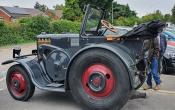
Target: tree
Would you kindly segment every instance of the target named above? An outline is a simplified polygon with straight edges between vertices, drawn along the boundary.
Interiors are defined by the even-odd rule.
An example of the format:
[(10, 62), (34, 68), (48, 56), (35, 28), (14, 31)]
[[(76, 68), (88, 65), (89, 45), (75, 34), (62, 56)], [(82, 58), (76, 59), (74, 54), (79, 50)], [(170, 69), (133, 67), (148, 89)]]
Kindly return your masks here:
[(64, 6), (62, 4), (60, 5), (58, 4), (52, 7), (56, 10), (63, 10)]
[(128, 4), (127, 5), (123, 5), (119, 4), (116, 2), (113, 3), (113, 4), (114, 18), (117, 19), (120, 17), (128, 17), (126, 18), (131, 17), (136, 17), (137, 13), (136, 15), (136, 12), (131, 10)]
[(175, 4), (172, 10), (172, 16), (171, 20), (174, 25), (175, 23)]
[(160, 10), (155, 11), (157, 12), (151, 13), (142, 17), (142, 22), (147, 22), (155, 20), (162, 20), (163, 22), (164, 18), (164, 17), (160, 11)]
[(79, 0), (65, 0), (65, 7), (63, 9), (63, 18), (69, 20), (73, 21), (80, 20), (81, 20), (82, 16), (82, 12), (79, 5)]
[[(110, 10), (111, 13), (112, 5), (113, 0), (66, 0), (65, 6), (63, 10), (63, 18), (70, 20), (71, 20), (75, 21), (73, 20), (81, 19), (82, 13), (83, 13), (84, 5), (90, 4), (101, 7), (102, 8), (104, 8)], [(130, 5), (121, 5), (116, 2), (113, 3), (114, 11), (114, 18), (117, 19), (120, 17), (136, 17), (136, 12), (131, 10), (129, 6)]]
[(79, 5), (82, 10), (83, 10), (84, 6), (85, 5), (90, 4), (98, 6), (102, 8), (109, 9), (111, 9), (112, 3), (113, 0), (79, 0)]
[(82, 15), (84, 7), (84, 5), (90, 4), (99, 6), (103, 8), (108, 8), (109, 10), (112, 5), (112, 1), (114, 0), (65, 0), (65, 7), (63, 9), (63, 18), (74, 21), (76, 20), (80, 20), (82, 19)]
[(140, 24), (141, 21), (140, 20), (138, 17), (133, 17), (135, 16), (131, 17), (120, 17), (115, 21), (115, 25), (120, 26), (134, 26), (136, 24)]
[(170, 22), (171, 20), (171, 15), (169, 14), (165, 14), (164, 17), (164, 21), (166, 22)]
[(41, 5), (41, 4), (38, 3), (40, 2), (36, 2), (34, 7), (35, 9), (39, 9)]
[(43, 12), (45, 12), (49, 9), (48, 8), (46, 5), (42, 4), (42, 5), (38, 2), (37, 1), (34, 7), (34, 8), (39, 10)]

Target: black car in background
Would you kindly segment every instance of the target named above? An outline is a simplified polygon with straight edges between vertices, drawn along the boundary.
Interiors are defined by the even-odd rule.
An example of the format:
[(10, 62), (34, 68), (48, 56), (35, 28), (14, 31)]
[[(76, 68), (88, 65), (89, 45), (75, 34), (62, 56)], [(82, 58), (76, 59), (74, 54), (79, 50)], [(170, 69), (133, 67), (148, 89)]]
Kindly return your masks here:
[(161, 73), (165, 73), (169, 74), (171, 72), (169, 71), (174, 71), (175, 69), (175, 34), (169, 31), (165, 31), (161, 34), (164, 35), (166, 37), (167, 43), (167, 48), (163, 57), (163, 62), (162, 64)]

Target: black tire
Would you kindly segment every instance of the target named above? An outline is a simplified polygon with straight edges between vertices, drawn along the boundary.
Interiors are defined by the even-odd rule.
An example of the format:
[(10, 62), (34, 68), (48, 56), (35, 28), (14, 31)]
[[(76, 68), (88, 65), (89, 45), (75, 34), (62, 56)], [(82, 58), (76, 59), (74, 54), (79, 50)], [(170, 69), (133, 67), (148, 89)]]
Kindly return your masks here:
[[(15, 66), (11, 66), (8, 71), (7, 73), (6, 80), (7, 87), (10, 94), (14, 99), (21, 101), (26, 101), (32, 97), (34, 93), (35, 89), (35, 87), (30, 78), (28, 74), (25, 70), (24, 68), (19, 65), (13, 65)], [(17, 91), (16, 92), (16, 88), (15, 90), (13, 85), (12, 87), (12, 77), (14, 73), (16, 73), (20, 75), (22, 75), (20, 76), (24, 78), (23, 79), (25, 82), (24, 86), (25, 85), (24, 89), (21, 93)]]
[[(111, 110), (116, 109), (118, 110), (124, 106), (127, 102), (131, 91), (131, 87), (127, 70), (124, 64), (123, 63), (117, 56), (110, 52), (105, 50), (99, 49), (93, 49), (95, 50), (90, 50), (81, 54), (77, 59), (75, 59), (71, 67), (69, 74), (69, 84), (72, 95), (77, 102), (83, 107), (86, 107), (83, 109), (92, 110)], [(88, 94), (87, 93), (83, 87), (82, 82), (82, 77), (85, 70), (91, 65), (96, 64), (96, 63), (100, 63), (105, 65), (111, 69), (115, 78), (116, 78), (115, 86), (109, 96), (98, 98), (95, 97)]]

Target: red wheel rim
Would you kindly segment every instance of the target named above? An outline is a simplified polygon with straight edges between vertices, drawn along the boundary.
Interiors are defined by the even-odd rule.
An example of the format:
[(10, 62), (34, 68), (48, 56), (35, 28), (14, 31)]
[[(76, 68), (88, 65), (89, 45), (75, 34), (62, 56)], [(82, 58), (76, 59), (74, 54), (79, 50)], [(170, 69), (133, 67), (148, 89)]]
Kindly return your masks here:
[[(89, 66), (84, 72), (82, 78), (82, 84), (84, 89), (87, 94), (94, 97), (101, 98), (109, 96), (112, 92), (115, 87), (115, 81), (116, 83), (112, 70), (105, 65), (103, 64), (96, 64)], [(98, 92), (93, 90), (89, 84), (89, 81), (92, 81), (93, 85), (102, 85), (104, 84), (103, 88), (98, 91)], [(105, 79), (101, 78), (104, 80), (99, 80), (98, 76), (101, 77), (105, 76)], [(95, 78), (91, 79), (91, 77), (93, 74)], [(98, 74), (100, 75), (95, 75)], [(97, 89), (99, 88), (98, 86)]]
[(16, 97), (20, 97), (25, 93), (26, 89), (26, 82), (22, 74), (21, 73), (21, 72), (16, 71), (12, 73), (10, 77), (9, 85), (10, 89), (14, 96), (15, 95)]

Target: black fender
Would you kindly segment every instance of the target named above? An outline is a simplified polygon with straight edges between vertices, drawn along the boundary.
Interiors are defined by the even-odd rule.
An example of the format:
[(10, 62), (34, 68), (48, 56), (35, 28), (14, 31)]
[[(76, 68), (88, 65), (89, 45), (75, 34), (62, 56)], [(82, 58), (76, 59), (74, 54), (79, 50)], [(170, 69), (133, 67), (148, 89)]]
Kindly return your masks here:
[(33, 60), (30, 58), (26, 58), (22, 59), (14, 59), (8, 60), (3, 62), (2, 65), (6, 65), (12, 63), (16, 63), (23, 67), (27, 72), (29, 76), (34, 84), (35, 85), (37, 86), (38, 85), (35, 80), (34, 80), (32, 76), (33, 76), (31, 68), (27, 65), (27, 62)]
[[(68, 66), (66, 78), (68, 78), (65, 80), (68, 80), (70, 68), (74, 60), (82, 53), (91, 49), (103, 49), (113, 53), (114, 54), (118, 57), (119, 57), (126, 67), (128, 71), (128, 73), (130, 80), (131, 88), (134, 89), (134, 79), (135, 73), (137, 70), (135, 66), (135, 61), (133, 57), (132, 58), (130, 54), (129, 56), (129, 52), (126, 51), (126, 47), (125, 49), (120, 47), (123, 47), (119, 44), (114, 45), (110, 44), (93, 44), (88, 46), (87, 46), (78, 51), (71, 59), (70, 63), (69, 61), (69, 66)], [(69, 85), (68, 82), (68, 81), (66, 82), (67, 86)], [(69, 89), (69, 87), (66, 88)]]
[[(43, 76), (41, 74), (45, 73), (44, 72), (40, 64), (39, 64), (37, 59), (29, 58), (31, 57), (25, 57), (27, 58), (19, 59), (14, 59), (3, 62), (2, 65), (13, 63), (16, 63), (23, 67), (26, 71), (31, 79), (32, 83), (38, 88), (42, 90), (55, 91), (61, 92), (65, 92), (65, 90), (63, 89), (52, 89), (48, 87), (43, 86), (43, 83), (49, 83), (50, 81), (44, 78), (40, 78)], [(36, 75), (38, 76), (35, 76)]]

